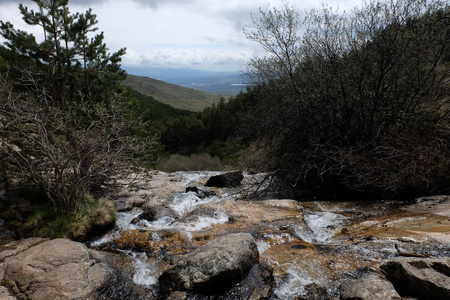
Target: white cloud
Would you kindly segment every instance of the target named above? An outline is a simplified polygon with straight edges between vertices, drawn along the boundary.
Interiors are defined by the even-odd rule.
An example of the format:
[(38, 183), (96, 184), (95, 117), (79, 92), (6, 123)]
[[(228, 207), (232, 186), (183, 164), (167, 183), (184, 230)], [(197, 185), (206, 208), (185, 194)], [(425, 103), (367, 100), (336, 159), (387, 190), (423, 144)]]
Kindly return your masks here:
[(161, 48), (163, 47), (149, 51), (143, 52), (132, 49), (128, 49), (123, 61), (123, 65), (163, 67), (172, 66), (194, 68), (201, 69), (214, 70), (235, 71), (240, 69), (254, 54), (250, 51), (236, 51), (233, 49), (219, 49), (212, 51), (208, 47), (204, 48), (199, 48), (183, 49), (170, 47), (166, 48)]
[[(242, 31), (246, 24), (251, 24), (250, 13), (257, 13), (259, 7), (266, 8), (269, 1), (271, 2), (270, 8), (274, 6), (279, 7), (283, 4), (281, 0), (272, 1), (268, 0), (161, 0), (69, 0), (69, 6), (72, 12), (83, 12), (91, 6), (98, 17), (100, 31), (105, 31), (105, 41), (112, 52), (124, 47), (129, 48), (122, 64), (147, 64), (151, 66), (192, 67), (215, 69), (221, 69), (241, 68), (252, 56), (257, 55), (260, 49), (257, 45), (246, 40)], [(26, 27), (21, 19), (17, 5), (22, 2), (31, 7), (36, 7), (29, 1), (0, 0), (0, 20), (10, 21), (19, 28), (39, 34), (39, 29)], [(300, 12), (320, 6), (318, 2), (310, 0), (298, 1), (291, 0), (291, 4)], [(345, 9), (353, 7), (356, 0), (326, 0), (333, 7), (340, 6)]]
[(194, 0), (132, 0), (135, 2), (140, 4), (145, 7), (150, 7), (148, 8), (156, 9), (164, 5), (168, 6), (177, 5), (175, 6), (184, 5), (188, 5), (196, 1)]

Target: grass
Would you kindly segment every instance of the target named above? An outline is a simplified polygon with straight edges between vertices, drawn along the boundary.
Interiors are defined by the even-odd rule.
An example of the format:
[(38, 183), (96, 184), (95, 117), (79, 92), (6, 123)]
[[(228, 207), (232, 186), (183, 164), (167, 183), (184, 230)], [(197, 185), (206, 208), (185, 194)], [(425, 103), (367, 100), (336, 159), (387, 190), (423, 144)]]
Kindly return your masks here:
[(49, 238), (67, 238), (78, 241), (84, 241), (94, 236), (113, 228), (116, 219), (114, 207), (110, 202), (102, 199), (95, 199), (89, 196), (87, 196), (82, 199), (80, 208), (77, 214), (71, 215), (54, 211), (52, 206), (47, 204), (37, 206), (24, 202), (20, 204), (14, 203), (7, 208), (1, 216), (7, 220), (7, 224), (11, 225), (30, 236), (44, 237)]
[(210, 106), (214, 103), (219, 103), (220, 99), (220, 95), (208, 93), (171, 84), (146, 77), (132, 75), (128, 75), (127, 79), (122, 82), (123, 85), (131, 87), (134, 90), (146, 96), (151, 96), (160, 102), (164, 103), (179, 109), (197, 112), (202, 110), (206, 107)]

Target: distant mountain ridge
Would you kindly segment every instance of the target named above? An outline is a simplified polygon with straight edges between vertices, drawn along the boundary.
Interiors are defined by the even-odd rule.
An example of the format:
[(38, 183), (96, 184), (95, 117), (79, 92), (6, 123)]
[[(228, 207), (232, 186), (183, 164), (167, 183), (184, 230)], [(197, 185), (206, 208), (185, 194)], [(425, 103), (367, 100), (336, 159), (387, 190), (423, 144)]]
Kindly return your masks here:
[(153, 97), (155, 99), (171, 106), (180, 109), (192, 111), (200, 111), (207, 107), (219, 102), (221, 97), (220, 95), (200, 91), (172, 84), (159, 80), (153, 79), (148, 77), (132, 75), (129, 74), (122, 84), (130, 87), (134, 90), (144, 95)]
[(138, 76), (146, 76), (157, 80), (161, 80), (165, 82), (206, 92), (216, 94), (227, 96), (235, 96), (242, 90), (246, 91), (246, 87), (242, 81), (242, 72), (209, 71), (184, 68), (177, 69), (169, 68), (143, 67), (129, 66), (124, 66), (124, 69), (130, 74)]

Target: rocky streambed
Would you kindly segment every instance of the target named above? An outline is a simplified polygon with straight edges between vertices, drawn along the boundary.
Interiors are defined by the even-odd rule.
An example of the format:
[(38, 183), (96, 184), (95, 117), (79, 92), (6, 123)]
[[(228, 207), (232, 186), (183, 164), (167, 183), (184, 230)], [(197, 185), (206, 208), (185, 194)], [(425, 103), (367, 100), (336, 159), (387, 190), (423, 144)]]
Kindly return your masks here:
[[(231, 181), (223, 187), (204, 187), (208, 180), (219, 172), (182, 172), (172, 173), (154, 172), (141, 176), (140, 181), (125, 187), (111, 198), (116, 207), (118, 219), (114, 230), (82, 246), (79, 251), (87, 254), (78, 260), (83, 261), (76, 290), (85, 290), (85, 294), (63, 293), (61, 298), (140, 299), (301, 299), (401, 299), (399, 294), (424, 299), (447, 299), (450, 285), (450, 197), (442, 196), (423, 198), (410, 202), (381, 201), (371, 202), (300, 202), (288, 199), (241, 199), (242, 194), (251, 190), (255, 181), (264, 175), (245, 175), (241, 184), (236, 185)], [(59, 291), (76, 284), (67, 280), (48, 288), (35, 282), (57, 281), (63, 275), (47, 278), (43, 274), (53, 274), (51, 270), (67, 265), (57, 258), (58, 263), (33, 262), (26, 254), (51, 252), (56, 255), (55, 245), (68, 243), (40, 240), (0, 246), (0, 260), (4, 285), (0, 291), (9, 297), (44, 299), (54, 291)], [(24, 274), (34, 274), (29, 281), (19, 280)], [(413, 278), (410, 288), (404, 279), (412, 273)], [(415, 291), (415, 287), (427, 292), (421, 294)], [(74, 268), (78, 261), (70, 261)], [(21, 267), (29, 271), (20, 273)], [(62, 256), (69, 250), (61, 250)], [(426, 281), (435, 277), (435, 282)], [(56, 274), (64, 274), (60, 269)], [(71, 244), (66, 247), (78, 247)]]

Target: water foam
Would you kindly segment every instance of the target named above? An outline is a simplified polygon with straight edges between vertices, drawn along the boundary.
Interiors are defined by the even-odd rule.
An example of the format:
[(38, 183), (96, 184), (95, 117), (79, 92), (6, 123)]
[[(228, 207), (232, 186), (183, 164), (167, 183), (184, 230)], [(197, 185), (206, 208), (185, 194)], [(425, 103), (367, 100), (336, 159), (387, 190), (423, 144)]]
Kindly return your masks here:
[(156, 276), (157, 271), (157, 267), (147, 259), (147, 257), (145, 253), (127, 251), (128, 256), (133, 259), (132, 265), (135, 269), (135, 273), (133, 276), (133, 282), (137, 284), (149, 287), (155, 285), (158, 281)]
[(309, 214), (305, 214), (304, 219), (307, 227), (297, 226), (294, 230), (296, 236), (309, 243), (328, 243), (335, 233), (337, 227), (341, 225), (348, 218), (342, 215), (326, 211), (322, 212), (317, 212)]
[(116, 215), (115, 229), (99, 238), (93, 240), (90, 244), (91, 247), (97, 247), (101, 245), (112, 241), (120, 237), (120, 232), (127, 230), (132, 230), (137, 228), (136, 225), (132, 224), (132, 220), (138, 216), (142, 211), (135, 211), (133, 212), (117, 212)]
[(188, 192), (186, 193), (178, 193), (173, 196), (173, 202), (169, 207), (179, 214), (182, 217), (192, 211), (199, 206), (206, 204), (220, 201), (220, 199), (216, 196), (207, 197), (203, 198), (199, 198), (195, 192)]
[(221, 224), (226, 223), (229, 219), (225, 212), (217, 209), (213, 216), (199, 216), (197, 220), (190, 222), (185, 222), (175, 219), (171, 217), (163, 217), (151, 222), (146, 220), (142, 220), (137, 224), (140, 229), (162, 230), (166, 230), (170, 229), (182, 231), (192, 232), (199, 231), (216, 224)]
[(205, 172), (188, 172), (182, 171), (184, 172), (176, 172), (176, 174), (180, 174), (181, 178), (181, 180), (187, 184), (188, 185), (193, 183), (206, 182), (209, 177), (221, 174), (224, 172), (203, 171)]
[(312, 284), (317, 283), (317, 280), (299, 273), (297, 270), (292, 269), (288, 269), (287, 274), (284, 280), (278, 284), (273, 293), (280, 299), (290, 300), (297, 299), (305, 293), (305, 286)]

